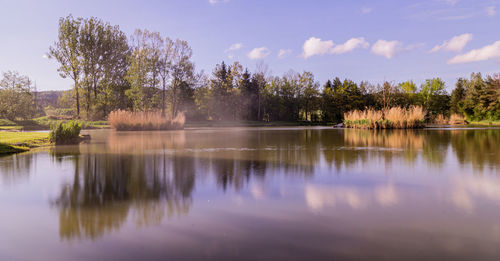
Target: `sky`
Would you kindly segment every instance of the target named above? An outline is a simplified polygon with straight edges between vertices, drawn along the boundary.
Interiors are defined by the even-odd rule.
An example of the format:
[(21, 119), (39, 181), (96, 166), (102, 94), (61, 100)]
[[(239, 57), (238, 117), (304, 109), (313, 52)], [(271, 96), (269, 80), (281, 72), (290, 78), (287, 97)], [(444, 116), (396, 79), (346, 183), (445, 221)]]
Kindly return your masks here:
[(230, 63), (238, 61), (253, 72), (259, 63), (266, 64), (271, 74), (280, 76), (290, 70), (298, 72), (311, 71), (320, 84), (335, 77), (352, 79), (356, 82), (367, 81), (376, 84), (385, 81), (399, 82), (409, 80), (419, 84), (429, 78), (440, 77), (446, 82), (448, 91), (453, 90), (457, 77), (467, 77), (473, 72), (481, 72), (486, 75), (500, 73), (500, 0), (432, 0), (418, 1), (390, 0), (382, 1), (328, 0), (198, 0), (130, 1), (125, 0), (47, 1), (0, 0), (0, 71), (14, 70), (26, 75), (35, 81), (39, 90), (63, 90), (72, 88), (71, 81), (60, 77), (57, 71), (58, 65), (56, 61), (48, 59), (45, 54), (57, 38), (59, 18), (71, 14), (75, 17), (96, 17), (119, 27), (129, 36), (138, 28), (160, 32), (162, 36), (187, 40), (193, 50), (193, 60), (198, 70), (210, 75), (215, 65), (223, 61)]

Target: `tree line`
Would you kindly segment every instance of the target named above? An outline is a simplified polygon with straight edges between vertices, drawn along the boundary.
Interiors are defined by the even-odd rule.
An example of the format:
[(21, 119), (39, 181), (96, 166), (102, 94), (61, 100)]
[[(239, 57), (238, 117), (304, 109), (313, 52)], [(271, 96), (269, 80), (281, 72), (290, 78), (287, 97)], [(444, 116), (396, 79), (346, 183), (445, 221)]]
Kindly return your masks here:
[[(459, 78), (453, 91), (449, 94), (446, 90), (444, 81), (439, 78), (428, 79), (418, 87), (413, 81), (397, 83), (388, 81), (375, 85), (365, 81), (358, 83), (348, 79), (332, 78), (322, 85), (315, 79), (313, 73), (288, 71), (282, 76), (273, 76), (262, 63), (253, 73), (238, 62), (217, 64), (210, 75), (196, 71), (192, 59), (193, 51), (186, 41), (164, 37), (160, 33), (137, 29), (130, 38), (116, 26), (95, 18), (75, 18), (70, 15), (59, 19), (59, 37), (49, 49), (48, 56), (58, 62), (60, 77), (72, 79), (73, 89), (59, 98), (58, 106), (74, 109), (75, 117), (87, 119), (105, 119), (111, 111), (119, 109), (138, 111), (160, 111), (164, 114), (169, 113), (173, 116), (181, 112), (185, 113), (187, 120), (223, 120), (341, 122), (345, 112), (356, 109), (374, 108), (379, 109), (397, 106), (404, 107), (419, 105), (426, 109), (431, 120), (438, 115), (461, 114), (471, 120), (500, 120), (500, 74), (483, 77), (480, 73), (473, 73), (469, 79)], [(31, 80), (14, 72), (7, 72), (0, 83), (0, 117), (15, 118), (28, 118), (34, 114), (33, 110), (22, 110), (23, 104), (36, 104)], [(23, 101), (16, 104), (12, 101)], [(14, 77), (16, 84), (12, 83)]]

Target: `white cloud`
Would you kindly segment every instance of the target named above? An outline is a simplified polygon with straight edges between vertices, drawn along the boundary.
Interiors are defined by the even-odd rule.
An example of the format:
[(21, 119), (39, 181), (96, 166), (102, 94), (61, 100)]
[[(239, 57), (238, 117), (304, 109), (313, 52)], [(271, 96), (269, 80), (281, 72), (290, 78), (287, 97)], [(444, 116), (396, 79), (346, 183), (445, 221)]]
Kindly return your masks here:
[(48, 59), (49, 58), (47, 54), (43, 54), (45, 55), (42, 55), (43, 60), (44, 59)]
[(398, 41), (388, 41), (380, 39), (372, 46), (371, 51), (374, 54), (383, 56), (389, 59), (393, 58), (396, 54), (403, 50), (402, 45), (402, 43)]
[(340, 54), (344, 53), (349, 52), (357, 48), (367, 48), (370, 44), (362, 37), (356, 38), (352, 38), (343, 43), (345, 44), (335, 45), (332, 40), (324, 41), (319, 38), (312, 37), (305, 41), (303, 48), (303, 53), (302, 55), (305, 59), (315, 55), (334, 54)]
[(367, 7), (363, 7), (361, 10), (361, 13), (364, 14), (368, 14), (372, 12), (372, 8)]
[(500, 41), (497, 41), (492, 44), (485, 46), (481, 48), (472, 50), (464, 54), (458, 55), (447, 61), (448, 64), (457, 64), (475, 62), (480, 61), (484, 61), (489, 59), (496, 58), (500, 59)]
[(263, 59), (267, 57), (271, 53), (269, 49), (265, 47), (258, 47), (260, 48), (255, 48), (248, 53), (248, 57), (253, 60), (258, 59)]
[(465, 47), (468, 42), (472, 40), (473, 36), (469, 33), (468, 33), (457, 36), (455, 36), (449, 40), (444, 41), (441, 45), (437, 45), (430, 50), (431, 53), (436, 52), (442, 49), (446, 51), (452, 51), (459, 52)]
[(344, 53), (349, 52), (357, 48), (369, 48), (369, 43), (362, 37), (358, 37), (360, 38), (352, 38), (348, 40), (343, 44), (334, 46), (331, 50), (330, 53), (335, 54), (340, 54)]
[(230, 1), (228, 0), (209, 0), (208, 2), (213, 5), (220, 3), (225, 3)]
[(495, 6), (490, 6), (486, 8), (486, 14), (491, 17), (494, 16), (495, 16), (496, 13)]
[(241, 43), (234, 43), (236, 44), (232, 44), (228, 49), (227, 48), (225, 52), (234, 51), (241, 49), (243, 46), (243, 44)]
[(330, 41), (323, 41), (319, 38), (312, 37), (305, 41), (303, 45), (303, 56), (304, 58), (308, 58), (315, 55), (323, 55), (329, 52), (330, 50), (334, 45), (333, 41), (329, 40)]
[(292, 50), (290, 49), (280, 49), (278, 54), (278, 58), (284, 58), (291, 54), (292, 52)]

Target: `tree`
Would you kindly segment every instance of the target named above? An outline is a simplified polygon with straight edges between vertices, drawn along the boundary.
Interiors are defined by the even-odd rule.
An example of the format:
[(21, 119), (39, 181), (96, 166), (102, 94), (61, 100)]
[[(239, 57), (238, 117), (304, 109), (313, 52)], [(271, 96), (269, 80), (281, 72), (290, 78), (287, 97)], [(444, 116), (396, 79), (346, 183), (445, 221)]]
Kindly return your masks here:
[(70, 15), (65, 18), (60, 18), (59, 23), (59, 29), (58, 40), (49, 49), (48, 57), (56, 59), (60, 65), (58, 71), (63, 79), (69, 77), (73, 80), (73, 86), (75, 91), (75, 95), (77, 112), (77, 117), (80, 117), (80, 108), (79, 85), (80, 77), (82, 69), (81, 68), (80, 43), (80, 30), (81, 18), (75, 19)]
[(152, 47), (151, 40), (154, 36), (150, 31), (137, 29), (132, 37), (133, 41), (133, 50), (130, 56), (130, 66), (126, 75), (126, 79), (130, 85), (130, 89), (126, 91), (126, 95), (132, 102), (132, 107), (135, 111), (139, 110), (146, 111), (152, 108), (152, 103), (151, 101), (152, 93), (151, 87), (157, 84), (153, 81), (152, 72), (152, 58), (155, 51)]
[(319, 91), (318, 92), (319, 84), (314, 81), (314, 75), (310, 72), (303, 72), (299, 77), (299, 85), (303, 88), (302, 94), (303, 92), (303, 100), (304, 120), (308, 121), (317, 120), (317, 118), (313, 117), (312, 111), (319, 109), (319, 105), (318, 101)]
[(439, 78), (435, 78), (431, 79), (427, 79), (423, 85), (422, 83), (421, 89), (419, 93), (423, 100), (423, 105), (428, 111), (431, 117), (432, 117), (438, 114), (443, 114), (448, 112), (447, 104), (448, 105), (447, 97), (442, 97), (446, 95), (445, 88), (445, 83)]
[(31, 81), (27, 76), (21, 75), (17, 72), (12, 71), (3, 72), (3, 77), (0, 81), (0, 117), (4, 117), (10, 120), (14, 120), (17, 118), (27, 119), (32, 117), (35, 112), (34, 101), (32, 92), (34, 88)]
[(455, 113), (461, 113), (461, 112), (463, 105), (463, 101), (465, 97), (465, 87), (467, 84), (467, 80), (463, 78), (459, 78), (457, 81), (455, 89), (452, 91), (450, 99), (450, 111), (452, 114)]
[(174, 43), (170, 70), (172, 79), (169, 92), (171, 107), (171, 113), (173, 117), (186, 108), (183, 107), (189, 103), (194, 103), (194, 93), (193, 86), (195, 82), (194, 64), (191, 60), (192, 56), (192, 50), (186, 41), (177, 39)]
[(414, 94), (416, 92), (417, 88), (413, 81), (411, 79), (410, 81), (406, 81), (399, 84), (399, 86), (404, 93), (409, 94)]

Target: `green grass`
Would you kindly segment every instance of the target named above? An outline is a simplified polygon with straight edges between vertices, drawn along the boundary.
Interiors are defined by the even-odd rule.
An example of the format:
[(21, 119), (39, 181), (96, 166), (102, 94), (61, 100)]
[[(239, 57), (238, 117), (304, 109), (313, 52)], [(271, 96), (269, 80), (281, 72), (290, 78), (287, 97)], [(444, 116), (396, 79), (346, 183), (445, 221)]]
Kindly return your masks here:
[(48, 133), (42, 132), (0, 132), (0, 143), (9, 145), (27, 148), (31, 148), (43, 146), (50, 144), (49, 137)]
[(0, 155), (11, 154), (17, 153), (24, 152), (29, 150), (29, 148), (16, 146), (5, 144), (0, 143)]
[(15, 126), (18, 125), (14, 122), (6, 119), (0, 119), (0, 126)]
[(492, 121), (484, 120), (482, 121), (473, 121), (469, 122), (469, 125), (473, 125), (490, 126), (500, 126), (500, 121)]
[(0, 126), (0, 130), (22, 130), (22, 126)]
[(23, 152), (27, 151), (31, 148), (50, 145), (48, 133), (36, 132), (0, 132), (0, 155), (5, 154), (9, 154)]
[[(58, 124), (62, 122), (66, 122), (69, 120), (59, 120), (53, 119), (47, 116), (36, 118), (31, 120), (27, 120), (17, 121), (16, 122), (3, 119), (0, 119), (0, 130), (50, 130), (50, 126)], [(82, 129), (103, 129), (110, 128), (109, 122), (105, 121), (88, 121), (78, 120), (82, 125)]]

